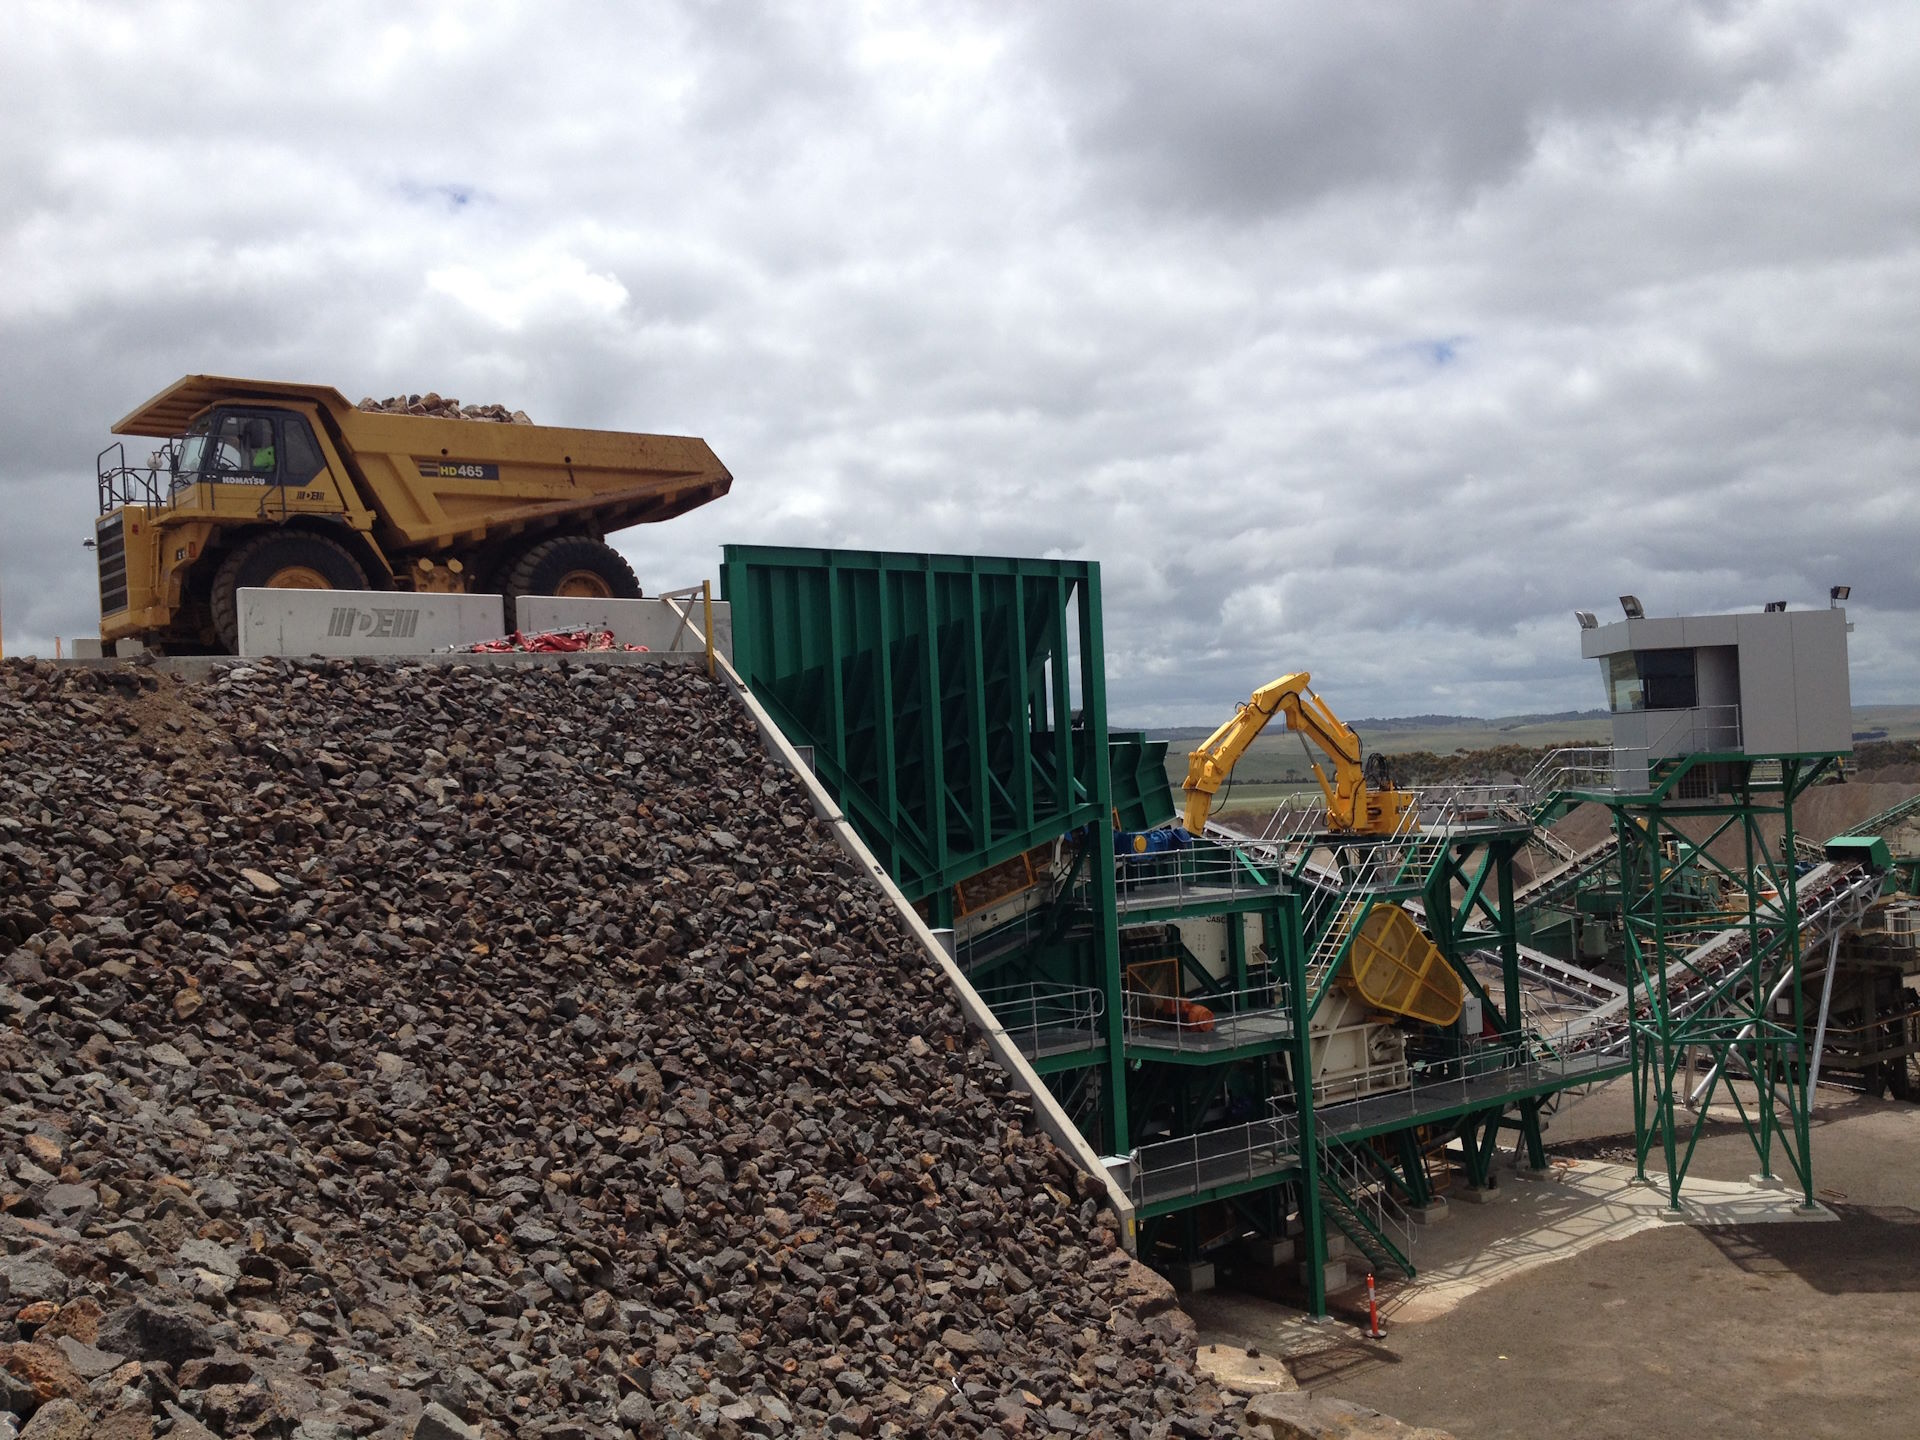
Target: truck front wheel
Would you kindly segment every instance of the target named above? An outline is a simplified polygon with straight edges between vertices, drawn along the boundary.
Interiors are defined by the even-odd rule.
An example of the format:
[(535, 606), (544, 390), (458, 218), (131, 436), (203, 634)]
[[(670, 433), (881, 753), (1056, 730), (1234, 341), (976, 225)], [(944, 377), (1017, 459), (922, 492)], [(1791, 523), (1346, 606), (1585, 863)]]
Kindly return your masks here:
[(297, 531), (282, 531), (260, 535), (242, 543), (224, 560), (215, 574), (210, 597), (215, 629), (226, 652), (238, 653), (237, 590), (244, 588), (367, 590), (369, 581), (356, 558), (345, 547), (325, 537)]
[(508, 572), (503, 591), (509, 628), (518, 628), (517, 601), (525, 595), (547, 595), (578, 598), (641, 598), (641, 589), (636, 575), (627, 560), (606, 543), (582, 536), (564, 536), (538, 542), (521, 555)]

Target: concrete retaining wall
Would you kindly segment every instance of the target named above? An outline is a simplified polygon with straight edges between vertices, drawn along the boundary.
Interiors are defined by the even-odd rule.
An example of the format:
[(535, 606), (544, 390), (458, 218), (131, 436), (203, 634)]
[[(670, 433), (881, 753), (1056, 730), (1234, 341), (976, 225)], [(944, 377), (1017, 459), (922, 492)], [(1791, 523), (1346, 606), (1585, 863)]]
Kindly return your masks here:
[[(620, 643), (646, 646), (650, 651), (668, 653), (705, 652), (703, 603), (698, 599), (669, 602), (657, 599), (636, 600), (527, 596), (515, 602), (520, 631), (526, 634), (583, 627), (609, 630)], [(712, 609), (715, 649), (723, 657), (732, 658), (732, 634), (729, 602), (714, 601)], [(677, 614), (672, 606), (679, 605), (691, 616), (690, 623)]]
[(243, 589), (238, 592), (239, 652), (242, 657), (291, 656), (417, 655), (496, 638), (504, 633), (503, 604), (499, 595), (428, 594), (404, 592)]

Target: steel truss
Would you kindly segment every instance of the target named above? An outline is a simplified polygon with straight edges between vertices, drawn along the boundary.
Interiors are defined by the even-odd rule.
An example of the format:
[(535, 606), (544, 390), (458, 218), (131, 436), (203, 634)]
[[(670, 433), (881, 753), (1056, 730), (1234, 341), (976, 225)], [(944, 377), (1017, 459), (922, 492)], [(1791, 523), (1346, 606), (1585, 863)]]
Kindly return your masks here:
[[(1647, 1182), (1649, 1157), (1660, 1147), (1670, 1208), (1676, 1210), (1709, 1106), (1724, 1089), (1755, 1149), (1763, 1178), (1774, 1176), (1776, 1146), (1807, 1207), (1814, 1205), (1808, 1027), (1801, 987), (1802, 883), (1794, 832), (1793, 801), (1828, 770), (1833, 757), (1783, 757), (1758, 772), (1741, 757), (1697, 756), (1681, 760), (1644, 795), (1589, 794), (1611, 810), (1617, 846), (1628, 994), (1625, 1003), (1635, 1116), (1635, 1172)], [(1708, 799), (1679, 800), (1683, 780), (1714, 764), (1726, 789)], [(1689, 1117), (1690, 1061), (1705, 1058), (1710, 1074)], [(1735, 1068), (1753, 1081), (1750, 1100), (1731, 1083)], [(1770, 844), (1763, 826), (1777, 817), (1782, 834)], [(1718, 904), (1701, 903), (1717, 891)]]

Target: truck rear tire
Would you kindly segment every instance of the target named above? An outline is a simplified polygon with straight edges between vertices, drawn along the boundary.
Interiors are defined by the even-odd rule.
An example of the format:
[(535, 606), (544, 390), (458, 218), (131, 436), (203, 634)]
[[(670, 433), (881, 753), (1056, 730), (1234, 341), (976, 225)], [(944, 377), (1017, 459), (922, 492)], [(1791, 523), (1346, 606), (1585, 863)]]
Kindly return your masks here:
[(285, 530), (259, 535), (242, 543), (224, 559), (214, 577), (210, 599), (216, 634), (227, 653), (238, 653), (237, 591), (242, 588), (361, 590), (369, 588), (368, 578), (353, 554), (335, 540), (302, 531)]
[(507, 572), (503, 593), (508, 629), (518, 628), (517, 601), (521, 596), (544, 595), (589, 598), (640, 599), (640, 583), (627, 560), (606, 543), (583, 536), (564, 536), (541, 541), (522, 554)]

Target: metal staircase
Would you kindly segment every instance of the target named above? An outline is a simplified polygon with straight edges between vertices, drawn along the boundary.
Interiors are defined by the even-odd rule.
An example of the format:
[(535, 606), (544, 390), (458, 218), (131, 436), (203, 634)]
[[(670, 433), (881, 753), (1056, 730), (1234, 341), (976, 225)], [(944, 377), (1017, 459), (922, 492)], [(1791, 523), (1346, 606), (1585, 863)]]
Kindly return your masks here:
[[(1412, 1279), (1417, 1272), (1406, 1252), (1412, 1245), (1412, 1224), (1383, 1181), (1365, 1171), (1355, 1153), (1345, 1146), (1323, 1142), (1320, 1146), (1320, 1196), (1323, 1215), (1348, 1238), (1378, 1276), (1391, 1270)], [(1398, 1245), (1391, 1236), (1401, 1237)]]

